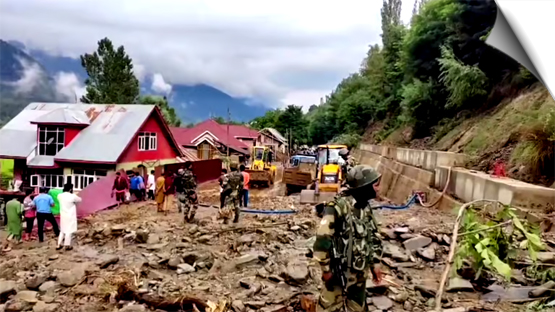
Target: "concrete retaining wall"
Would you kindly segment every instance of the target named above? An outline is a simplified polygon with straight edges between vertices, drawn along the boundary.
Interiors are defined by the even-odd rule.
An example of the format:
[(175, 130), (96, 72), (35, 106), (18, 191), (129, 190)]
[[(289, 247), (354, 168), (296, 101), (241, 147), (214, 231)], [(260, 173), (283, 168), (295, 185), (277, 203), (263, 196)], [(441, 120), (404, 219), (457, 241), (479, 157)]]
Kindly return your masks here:
[(465, 202), (481, 199), (497, 200), (503, 203), (533, 211), (542, 211), (547, 208), (553, 208), (555, 204), (555, 189), (538, 186), (507, 178), (497, 178), (484, 173), (459, 167), (471, 158), (464, 154), (406, 149), (384, 146), (362, 144), (354, 154), (362, 163), (375, 167), (383, 176), (382, 180), (385, 197), (395, 202), (404, 202), (415, 190), (426, 191), (430, 194), (429, 202), (441, 193), (447, 182), (449, 168), (452, 167), (451, 176), (446, 193)]

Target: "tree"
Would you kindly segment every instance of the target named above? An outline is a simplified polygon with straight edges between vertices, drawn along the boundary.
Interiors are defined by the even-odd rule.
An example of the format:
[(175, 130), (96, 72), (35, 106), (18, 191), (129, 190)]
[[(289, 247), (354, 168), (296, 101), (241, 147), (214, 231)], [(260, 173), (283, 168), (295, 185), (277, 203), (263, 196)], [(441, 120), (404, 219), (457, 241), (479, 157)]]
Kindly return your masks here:
[(88, 75), (88, 77), (85, 82), (86, 86), (86, 94), (81, 98), (81, 102), (88, 103), (126, 104), (135, 103), (139, 95), (139, 80), (134, 76), (132, 60), (127, 54), (123, 46), (115, 50), (113, 44), (107, 37), (98, 42), (98, 46), (97, 50), (91, 54), (80, 55), (81, 63)]
[(145, 95), (147, 96), (142, 96), (138, 98), (138, 104), (142, 104), (155, 105), (160, 109), (165, 120), (168, 125), (174, 127), (178, 127), (181, 125), (181, 121), (177, 115), (174, 109), (169, 105), (166, 97), (159, 96), (153, 95)]
[(277, 109), (273, 110), (270, 110), (266, 112), (264, 116), (258, 117), (254, 119), (250, 122), (250, 126), (255, 129), (261, 130), (265, 128), (276, 128), (276, 123), (279, 117), (283, 112), (281, 109)]
[(294, 105), (288, 105), (286, 109), (279, 115), (276, 121), (275, 126), (276, 130), (283, 134), (288, 133), (292, 134), (293, 143), (298, 144), (304, 144), (308, 143), (308, 135), (307, 131), (308, 123), (302, 111), (302, 107)]

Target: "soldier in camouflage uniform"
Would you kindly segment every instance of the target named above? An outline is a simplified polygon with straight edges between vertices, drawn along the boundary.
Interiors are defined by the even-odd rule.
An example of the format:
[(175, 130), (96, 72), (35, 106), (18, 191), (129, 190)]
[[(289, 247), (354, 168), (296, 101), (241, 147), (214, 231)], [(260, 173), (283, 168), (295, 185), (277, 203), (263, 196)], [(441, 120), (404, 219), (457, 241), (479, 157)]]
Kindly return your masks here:
[(342, 169), (343, 177), (346, 177), (348, 171), (352, 168), (359, 164), (357, 162), (350, 154), (349, 150), (347, 149), (343, 149), (339, 151), (339, 156), (342, 157), (345, 162), (342, 166)]
[(239, 206), (239, 197), (243, 189), (243, 183), (244, 179), (242, 173), (237, 170), (237, 163), (233, 162), (230, 165), (230, 170), (231, 172), (225, 175), (223, 180), (222, 187), (225, 193), (225, 203), (224, 208), (221, 214), (222, 218), (224, 219), (224, 223), (228, 223), (229, 216), (233, 211), (235, 214), (233, 223), (237, 223), (239, 220), (240, 209)]
[(178, 204), (178, 209), (180, 213), (183, 209), (185, 223), (186, 222), (191, 222), (194, 218), (195, 215), (198, 208), (198, 200), (196, 191), (197, 185), (197, 181), (195, 176), (192, 170), (192, 162), (188, 161), (185, 164), (185, 169), (179, 169), (178, 171), (176, 189)]
[[(374, 282), (378, 284), (381, 282), (381, 272), (379, 266), (382, 250), (382, 244), (378, 234), (378, 228), (369, 204), (370, 199), (375, 198), (381, 176), (370, 166), (359, 165), (349, 170), (346, 178), (348, 188), (344, 191), (331, 202), (324, 204), (322, 219), (318, 229), (314, 249), (314, 257), (320, 264), (323, 272), (322, 277), (325, 286), (320, 295), (317, 311), (339, 311), (345, 306), (348, 311), (366, 311), (366, 283), (369, 269), (372, 273)], [(346, 289), (342, 289), (339, 276), (332, 274), (331, 268), (337, 268), (334, 263), (330, 263), (330, 254), (333, 247), (341, 260), (343, 273), (346, 281)]]

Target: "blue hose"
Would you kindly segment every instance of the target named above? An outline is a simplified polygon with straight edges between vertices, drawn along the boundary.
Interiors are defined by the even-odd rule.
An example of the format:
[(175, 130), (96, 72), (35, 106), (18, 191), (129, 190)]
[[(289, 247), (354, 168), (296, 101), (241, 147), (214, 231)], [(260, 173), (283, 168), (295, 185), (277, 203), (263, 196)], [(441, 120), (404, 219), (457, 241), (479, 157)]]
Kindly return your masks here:
[(407, 204), (400, 206), (386, 205), (382, 205), (374, 207), (371, 208), (373, 209), (383, 209), (400, 210), (404, 210), (410, 208), (410, 206), (411, 206), (416, 203), (416, 200), (418, 196), (419, 195), (413, 195), (407, 203)]

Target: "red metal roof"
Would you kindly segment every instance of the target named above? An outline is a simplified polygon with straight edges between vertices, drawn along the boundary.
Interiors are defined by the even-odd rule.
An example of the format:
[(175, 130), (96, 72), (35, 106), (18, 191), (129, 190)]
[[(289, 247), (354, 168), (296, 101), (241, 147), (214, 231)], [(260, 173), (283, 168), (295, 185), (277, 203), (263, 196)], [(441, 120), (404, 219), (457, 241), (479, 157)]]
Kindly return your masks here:
[(240, 152), (244, 152), (248, 151), (248, 145), (236, 139), (237, 138), (250, 138), (255, 139), (258, 135), (258, 131), (245, 126), (235, 125), (229, 125), (229, 138), (228, 140), (227, 125), (221, 125), (211, 119), (210, 119), (198, 124), (192, 128), (180, 128), (172, 127), (171, 131), (178, 144), (182, 146), (194, 146), (193, 141), (207, 131), (217, 138), (217, 141), (221, 144), (227, 146)]

